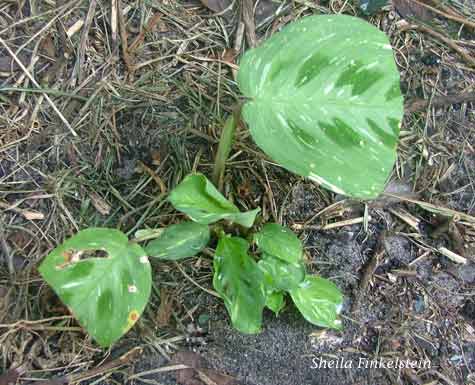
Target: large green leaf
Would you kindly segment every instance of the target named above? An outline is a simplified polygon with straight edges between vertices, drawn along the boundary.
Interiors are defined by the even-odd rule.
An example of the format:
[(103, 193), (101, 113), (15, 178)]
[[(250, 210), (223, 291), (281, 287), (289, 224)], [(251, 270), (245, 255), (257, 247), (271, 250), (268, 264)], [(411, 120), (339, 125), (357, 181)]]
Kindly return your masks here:
[(225, 198), (204, 175), (198, 173), (189, 175), (170, 193), (169, 200), (177, 210), (181, 211), (188, 215), (191, 219), (199, 223), (208, 224), (224, 219), (237, 223), (245, 227), (251, 227), (260, 209), (257, 209), (243, 213), (239, 212), (239, 209)]
[(249, 243), (242, 238), (225, 236), (219, 239), (214, 259), (214, 269), (213, 286), (223, 300), (230, 316), (233, 326), (238, 330), (244, 333), (257, 333), (261, 330), (262, 314), (266, 299), (263, 282), (263, 274), (256, 263), (248, 254)]
[(298, 237), (291, 230), (276, 223), (269, 223), (264, 225), (260, 231), (254, 235), (254, 241), (257, 245), (260, 251), (266, 254), (274, 256), (282, 260), (293, 264), (298, 263), (302, 260), (303, 252), (302, 244)]
[(278, 291), (282, 290), (287, 291), (297, 288), (304, 279), (305, 277), (305, 267), (302, 262), (298, 263), (289, 263), (269, 255), (265, 255), (258, 263), (258, 265), (264, 273), (265, 286), (272, 291)]
[(317, 15), (303, 18), (289, 25), (274, 35), (258, 48), (248, 51), (241, 60), (238, 81), (242, 93), (249, 98), (243, 107), (242, 113), (257, 144), (273, 159), (289, 170), (313, 180), (337, 193), (364, 198), (375, 198), (382, 190), (395, 162), (400, 123), (403, 115), (403, 102), (399, 83), (400, 79), (389, 40), (385, 34), (365, 21), (354, 17), (342, 15)]
[(318, 326), (329, 327), (337, 329), (341, 329), (341, 322), (337, 317), (341, 310), (343, 301), (342, 295), (338, 288), (330, 280), (315, 276), (307, 276), (300, 286), (290, 291), (291, 296), (295, 304), (306, 320)]
[[(151, 267), (145, 252), (139, 245), (130, 243), (123, 233), (115, 229), (97, 228), (91, 228), (79, 232), (52, 251), (45, 259), (39, 269), (40, 273), (61, 299), (70, 309), (79, 322), (102, 347), (108, 347), (131, 328), (141, 315), (148, 301), (151, 289)], [(105, 255), (95, 255), (98, 250)]]
[(145, 250), (148, 256), (169, 260), (177, 260), (188, 257), (192, 257), (198, 253), (208, 244), (210, 237), (209, 226), (193, 222), (183, 222), (183, 223), (172, 225), (162, 231), (158, 238), (152, 241), (146, 246)]

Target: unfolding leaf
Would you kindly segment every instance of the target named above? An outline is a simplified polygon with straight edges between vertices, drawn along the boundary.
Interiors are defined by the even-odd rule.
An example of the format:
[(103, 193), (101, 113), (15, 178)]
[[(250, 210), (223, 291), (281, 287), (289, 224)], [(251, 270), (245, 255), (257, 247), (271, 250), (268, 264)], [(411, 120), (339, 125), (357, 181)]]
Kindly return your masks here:
[(302, 262), (294, 263), (289, 263), (269, 255), (265, 255), (258, 263), (258, 265), (264, 273), (264, 277), (265, 287), (273, 290), (283, 290), (288, 291), (297, 288), (304, 279), (305, 277), (305, 268)]
[(267, 307), (271, 310), (277, 315), (281, 312), (280, 311), (285, 307), (284, 293), (279, 291), (275, 291), (277, 292), (271, 292), (267, 294), (265, 305)]
[(379, 11), (382, 7), (386, 6), (389, 2), (389, 0), (360, 0), (359, 2), (359, 6), (361, 10), (365, 13), (369, 15), (371, 15)]
[(242, 238), (225, 236), (219, 240), (214, 259), (214, 269), (213, 286), (223, 300), (230, 316), (233, 326), (238, 330), (244, 333), (257, 333), (261, 330), (262, 316), (262, 312), (265, 305), (266, 297), (263, 284), (263, 274), (257, 264), (248, 254), (249, 243)]
[(262, 230), (254, 235), (254, 240), (261, 252), (275, 257), (292, 264), (298, 263), (302, 260), (303, 252), (302, 244), (298, 237), (289, 229), (278, 224), (274, 223), (268, 223), (263, 226)]
[(375, 27), (361, 19), (344, 15), (318, 15), (303, 18), (287, 26), (257, 48), (247, 51), (240, 63), (238, 83), (243, 94), (248, 98), (242, 109), (243, 116), (257, 145), (273, 159), (289, 170), (306, 177), (337, 193), (364, 198), (375, 198), (382, 190), (395, 162), (399, 128), (403, 113), (403, 102), (399, 84), (400, 78), (388, 37)]
[(330, 280), (315, 276), (307, 276), (299, 287), (290, 291), (291, 296), (296, 306), (307, 321), (318, 326), (341, 329), (341, 322), (337, 317), (341, 310), (343, 299), (342, 295), (338, 288)]
[(132, 327), (138, 319), (146, 306), (151, 290), (151, 267), (145, 252), (139, 245), (130, 243), (125, 235), (116, 229), (98, 228), (90, 228), (79, 232), (52, 251), (45, 259), (39, 269), (40, 273), (61, 299), (71, 310), (79, 322), (98, 343), (105, 348), (118, 339)]
[(165, 229), (161, 233), (158, 238), (152, 241), (146, 246), (145, 250), (148, 256), (169, 260), (177, 260), (188, 257), (192, 257), (198, 253), (206, 246), (209, 241), (210, 236), (209, 227), (205, 225), (194, 222), (183, 222), (183, 223), (172, 225)]
[(223, 219), (240, 224), (245, 227), (251, 227), (260, 209), (251, 210), (247, 212), (241, 213), (238, 208), (226, 199), (213, 185), (204, 175), (198, 173), (189, 175), (170, 193), (169, 200), (176, 209), (185, 213), (193, 220), (202, 224), (209, 224)]

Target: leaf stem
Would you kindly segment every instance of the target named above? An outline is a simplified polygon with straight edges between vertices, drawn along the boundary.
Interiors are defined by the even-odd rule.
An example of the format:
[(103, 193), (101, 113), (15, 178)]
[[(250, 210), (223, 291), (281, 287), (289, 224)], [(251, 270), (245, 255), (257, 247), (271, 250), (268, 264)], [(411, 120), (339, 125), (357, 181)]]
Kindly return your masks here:
[(241, 107), (239, 104), (234, 110), (232, 115), (228, 117), (224, 125), (221, 135), (215, 160), (214, 168), (212, 177), (213, 183), (217, 186), (220, 191), (222, 191), (223, 185), (223, 180), (225, 168), (225, 164), (228, 157), (230, 153), (234, 140), (236, 128), (240, 118), (240, 113)]

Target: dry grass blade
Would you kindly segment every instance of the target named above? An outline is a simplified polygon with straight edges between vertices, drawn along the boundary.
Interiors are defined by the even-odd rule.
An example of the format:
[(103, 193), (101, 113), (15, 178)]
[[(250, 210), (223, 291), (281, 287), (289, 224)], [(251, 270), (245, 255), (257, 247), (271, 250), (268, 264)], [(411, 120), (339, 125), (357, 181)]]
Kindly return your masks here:
[[(40, 90), (42, 88), (28, 70), (0, 36), (0, 43), (7, 51), (12, 57), (25, 74), (36, 87)], [(59, 117), (69, 130), (73, 136), (78, 136), (78, 135), (63, 115), (59, 110), (55, 104), (49, 97), (46, 93), (43, 93), (44, 97)]]

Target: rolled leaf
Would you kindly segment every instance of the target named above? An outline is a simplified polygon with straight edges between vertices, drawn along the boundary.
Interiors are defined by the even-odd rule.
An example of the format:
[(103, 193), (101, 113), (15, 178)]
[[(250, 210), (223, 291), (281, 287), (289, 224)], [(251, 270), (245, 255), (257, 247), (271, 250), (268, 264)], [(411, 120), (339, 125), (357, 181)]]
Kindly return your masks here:
[(149, 299), (151, 288), (151, 267), (145, 252), (139, 245), (130, 243), (123, 233), (115, 229), (97, 228), (90, 228), (79, 232), (52, 251), (45, 259), (39, 268), (41, 275), (54, 290), (62, 301), (68, 306), (77, 320), (102, 347), (108, 347), (118, 339), (132, 327), (141, 315)]
[(318, 15), (303, 18), (288, 25), (257, 48), (247, 51), (241, 60), (237, 83), (247, 100), (242, 109), (242, 114), (257, 145), (269, 156), (288, 170), (308, 178), (337, 193), (366, 199), (375, 197), (382, 191), (395, 162), (399, 128), (403, 115), (403, 100), (400, 89), (400, 78), (388, 37), (381, 31), (362, 19), (344, 15)]
[(159, 237), (149, 243), (145, 248), (147, 255), (157, 258), (169, 260), (177, 260), (188, 257), (191, 257), (197, 254), (208, 244), (210, 237), (209, 226), (193, 222), (184, 222), (179, 224), (169, 226), (162, 231)]
[(291, 290), (290, 294), (296, 306), (299, 310), (306, 320), (317, 326), (328, 327), (336, 329), (341, 329), (341, 322), (337, 317), (341, 310), (343, 301), (342, 295), (339, 289), (330, 280), (315, 276), (307, 276), (298, 288)]
[(242, 238), (225, 236), (219, 240), (214, 259), (214, 269), (213, 286), (223, 300), (231, 319), (233, 326), (242, 333), (257, 333), (261, 330), (262, 314), (266, 299), (263, 282), (263, 274), (256, 263), (248, 254), (249, 243)]
[(271, 310), (277, 315), (278, 315), (285, 305), (284, 294), (283, 292), (270, 292), (269, 294), (268, 292), (266, 299), (265, 306)]
[(259, 208), (247, 212), (241, 213), (237, 207), (226, 199), (204, 175), (198, 173), (189, 175), (170, 193), (169, 200), (176, 209), (185, 213), (194, 221), (203, 224), (210, 224), (224, 219), (241, 225), (245, 227), (252, 227), (256, 216), (260, 210)]

